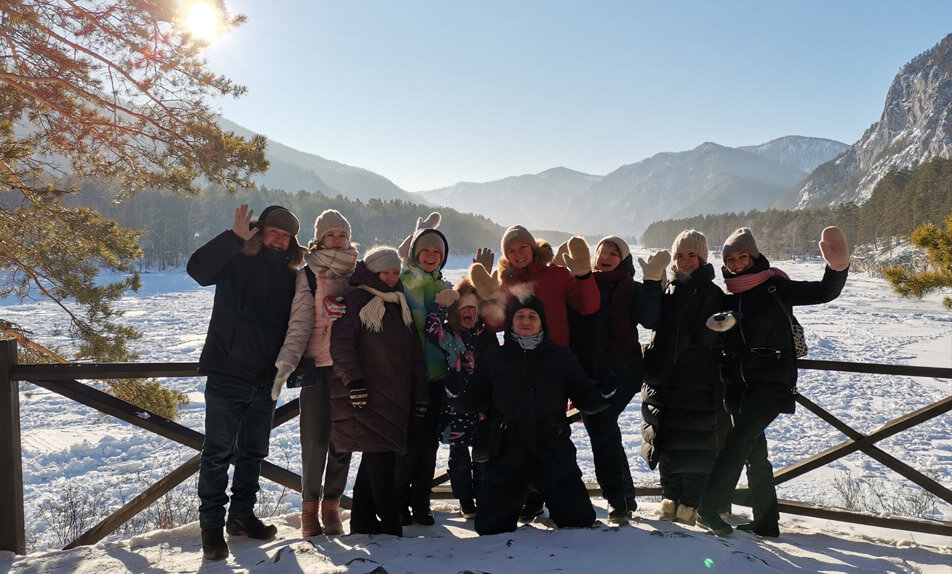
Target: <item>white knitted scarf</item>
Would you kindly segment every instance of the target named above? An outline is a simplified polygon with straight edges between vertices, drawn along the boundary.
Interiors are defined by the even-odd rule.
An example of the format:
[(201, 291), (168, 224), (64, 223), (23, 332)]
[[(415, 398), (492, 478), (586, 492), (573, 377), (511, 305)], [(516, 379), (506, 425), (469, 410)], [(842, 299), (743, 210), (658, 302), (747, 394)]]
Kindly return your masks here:
[(375, 296), (359, 311), (359, 316), (363, 325), (372, 332), (381, 332), (383, 328), (383, 318), (386, 311), (385, 303), (399, 303), (401, 310), (404, 324), (408, 327), (412, 327), (412, 315), (403, 293), (398, 291), (387, 292), (385, 293), (364, 284), (362, 284), (357, 287)]

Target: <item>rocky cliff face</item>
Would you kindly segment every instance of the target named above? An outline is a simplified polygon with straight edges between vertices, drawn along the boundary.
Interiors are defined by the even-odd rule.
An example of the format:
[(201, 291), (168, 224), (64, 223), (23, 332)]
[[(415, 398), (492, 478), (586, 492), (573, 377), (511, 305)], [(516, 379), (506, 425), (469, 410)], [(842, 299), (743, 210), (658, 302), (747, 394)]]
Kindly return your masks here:
[(793, 205), (798, 208), (836, 204), (850, 201), (862, 204), (869, 198), (874, 187), (887, 172), (908, 167), (937, 157), (952, 158), (952, 33), (932, 49), (920, 55), (901, 68), (889, 89), (881, 119), (870, 127), (859, 140), (844, 153), (830, 162), (821, 166), (797, 187), (791, 195)]

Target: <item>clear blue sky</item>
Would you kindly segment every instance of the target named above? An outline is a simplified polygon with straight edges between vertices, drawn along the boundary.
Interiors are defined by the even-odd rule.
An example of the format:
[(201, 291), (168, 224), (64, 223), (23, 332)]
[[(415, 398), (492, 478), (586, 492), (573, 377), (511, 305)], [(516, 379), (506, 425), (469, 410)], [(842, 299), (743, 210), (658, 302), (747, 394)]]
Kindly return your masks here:
[(231, 120), (291, 147), (381, 174), (408, 191), (431, 189), (463, 181), (487, 181), (562, 166), (599, 176), (664, 151), (687, 151), (708, 140), (727, 146), (759, 144), (784, 135), (823, 137), (853, 144), (881, 114), (888, 87), (901, 66), (952, 32), (952, 0), (624, 1), (424, 0), (225, 0), (229, 11), (247, 14), (248, 22), (215, 43), (206, 53), (212, 69), (249, 88), (244, 98), (220, 101), (222, 113)]

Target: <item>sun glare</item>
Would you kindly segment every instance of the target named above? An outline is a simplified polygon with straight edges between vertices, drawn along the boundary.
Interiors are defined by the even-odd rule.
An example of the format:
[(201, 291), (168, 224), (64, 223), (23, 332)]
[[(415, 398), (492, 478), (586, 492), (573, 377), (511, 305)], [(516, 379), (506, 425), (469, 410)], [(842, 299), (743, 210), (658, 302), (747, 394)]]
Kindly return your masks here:
[(191, 35), (197, 39), (210, 43), (217, 38), (219, 27), (219, 19), (217, 10), (212, 6), (204, 2), (196, 2), (189, 10), (185, 20), (187, 29)]

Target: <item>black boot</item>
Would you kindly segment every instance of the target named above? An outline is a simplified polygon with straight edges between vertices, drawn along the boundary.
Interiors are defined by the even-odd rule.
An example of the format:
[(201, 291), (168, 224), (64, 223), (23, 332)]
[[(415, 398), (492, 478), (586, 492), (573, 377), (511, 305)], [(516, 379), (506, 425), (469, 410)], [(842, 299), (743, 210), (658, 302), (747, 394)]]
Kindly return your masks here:
[(221, 560), (227, 558), (229, 551), (228, 547), (224, 539), (223, 528), (210, 528), (201, 530), (203, 558), (207, 560)]
[(265, 540), (269, 540), (275, 537), (277, 530), (275, 526), (265, 524), (258, 518), (253, 515), (248, 517), (237, 518), (233, 517), (228, 519), (226, 523), (226, 530), (229, 535), (236, 536), (241, 535), (256, 539)]

